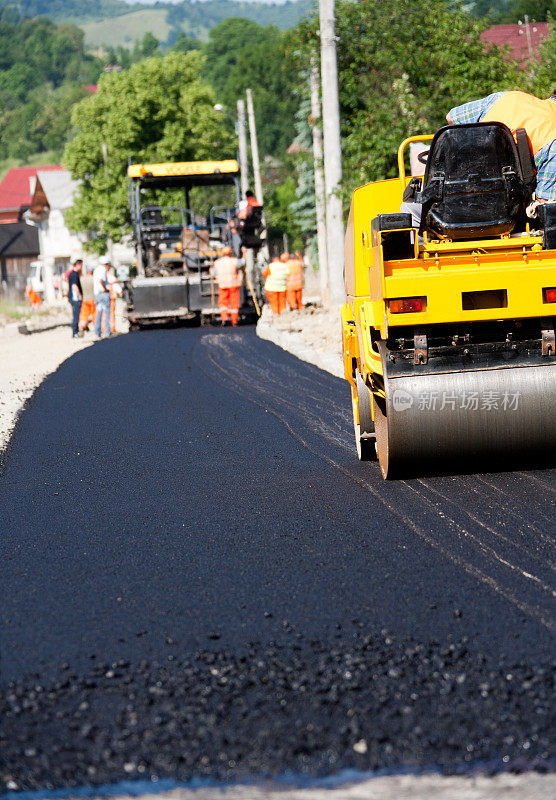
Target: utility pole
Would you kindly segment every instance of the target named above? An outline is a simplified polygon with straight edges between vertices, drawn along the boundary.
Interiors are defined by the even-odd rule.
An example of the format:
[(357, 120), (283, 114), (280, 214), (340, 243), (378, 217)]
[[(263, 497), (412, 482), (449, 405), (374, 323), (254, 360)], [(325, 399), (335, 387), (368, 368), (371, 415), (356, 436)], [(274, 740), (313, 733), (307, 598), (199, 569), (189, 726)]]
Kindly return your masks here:
[(323, 129), (325, 187), (326, 197), (327, 248), (330, 302), (332, 306), (338, 306), (345, 300), (344, 277), (344, 233), (341, 191), (342, 169), (337, 63), (335, 24), (335, 0), (319, 0), (320, 26)]
[[(243, 99), (237, 100), (237, 129), (239, 144), (240, 168), (241, 192), (242, 195), (241, 200), (245, 199), (245, 194), (249, 187), (248, 156), (246, 132), (245, 119), (245, 103)], [(252, 249), (246, 249), (245, 254), (245, 276), (247, 285), (253, 296), (254, 276), (255, 271), (254, 264), (254, 255)]]
[[(256, 126), (253, 102), (252, 92), (249, 87), (246, 91), (248, 116), (250, 135), (251, 149), (256, 198), (264, 207), (264, 202), (262, 186)], [(268, 244), (265, 240), (261, 251), (264, 258), (269, 261), (269, 253)], [(266, 220), (263, 212), (262, 220), (263, 232), (261, 238), (266, 239)]]
[(320, 86), (318, 69), (313, 60), (310, 75), (311, 105), (311, 121), (313, 145), (315, 185), (316, 218), (317, 224), (317, 241), (322, 301), (324, 306), (328, 308), (329, 302), (328, 269), (327, 252), (325, 186), (323, 168), (323, 140), (321, 127)]
[[(106, 170), (108, 163), (108, 153), (107, 144), (104, 140), (101, 145), (103, 160)], [(113, 242), (111, 237), (107, 237), (107, 244), (108, 256), (112, 265), (113, 259)]]
[(240, 98), (237, 102), (237, 130), (239, 145), (240, 170), (241, 192), (242, 196), (241, 200), (245, 198), (245, 193), (249, 187), (248, 156), (245, 120), (245, 101)]
[(529, 16), (526, 14), (524, 17), (527, 42), (529, 57), (532, 68), (533, 64), (533, 59), (534, 55), (533, 51), (531, 34), (529, 20)]
[(247, 103), (247, 107), (250, 137), (252, 159), (253, 167), (255, 190), (256, 197), (263, 206), (263, 196), (258, 146), (254, 109), (251, 88), (246, 89)]

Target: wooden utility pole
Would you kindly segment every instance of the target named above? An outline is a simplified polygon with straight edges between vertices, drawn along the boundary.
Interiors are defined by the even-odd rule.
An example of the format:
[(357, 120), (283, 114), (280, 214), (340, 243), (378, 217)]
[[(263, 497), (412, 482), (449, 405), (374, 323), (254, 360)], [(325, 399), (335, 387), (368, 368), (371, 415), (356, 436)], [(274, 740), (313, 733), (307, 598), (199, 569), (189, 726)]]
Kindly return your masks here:
[(325, 186), (323, 167), (323, 140), (321, 124), (320, 88), (319, 73), (317, 67), (313, 61), (310, 74), (311, 104), (311, 121), (313, 145), (315, 190), (318, 254), (322, 300), (325, 307), (329, 305), (328, 268), (327, 253), (326, 212)]
[(249, 187), (249, 177), (248, 156), (246, 132), (245, 117), (245, 101), (240, 98), (237, 102), (237, 131), (239, 146), (240, 170), (240, 178), (242, 199), (245, 199), (245, 194)]
[(342, 170), (336, 41), (335, 30), (335, 0), (319, 0), (320, 22), (323, 131), (326, 204), (327, 248), (330, 304), (337, 307), (345, 300), (344, 277), (344, 233), (341, 192)]

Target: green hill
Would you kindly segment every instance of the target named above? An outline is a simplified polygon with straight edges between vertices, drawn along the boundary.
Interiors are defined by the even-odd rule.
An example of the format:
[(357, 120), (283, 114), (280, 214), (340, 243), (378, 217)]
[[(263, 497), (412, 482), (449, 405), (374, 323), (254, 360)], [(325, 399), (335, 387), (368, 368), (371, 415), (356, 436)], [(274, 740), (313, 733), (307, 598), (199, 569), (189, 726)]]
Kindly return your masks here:
[(85, 41), (88, 46), (96, 46), (103, 45), (115, 48), (119, 46), (132, 47), (135, 41), (141, 39), (148, 30), (160, 41), (164, 42), (168, 39), (171, 29), (167, 21), (167, 11), (163, 9), (149, 9), (141, 10), (97, 21), (81, 22), (75, 19), (75, 24), (79, 25), (85, 33)]
[(116, 48), (120, 46), (129, 47), (149, 31), (164, 44), (171, 45), (175, 42), (180, 32), (205, 40), (210, 29), (226, 18), (237, 17), (252, 20), (263, 26), (274, 25), (284, 30), (294, 26), (300, 18), (309, 12), (313, 4), (312, 0), (289, 0), (283, 4), (246, 2), (239, 0), (207, 0), (200, 2), (185, 0), (181, 3), (165, 5), (159, 2), (148, 4), (131, 4), (118, 0), (0, 0), (0, 7), (17, 9), (25, 17), (46, 16), (58, 23), (69, 22), (77, 25), (85, 31), (86, 44), (91, 47), (106, 45)]

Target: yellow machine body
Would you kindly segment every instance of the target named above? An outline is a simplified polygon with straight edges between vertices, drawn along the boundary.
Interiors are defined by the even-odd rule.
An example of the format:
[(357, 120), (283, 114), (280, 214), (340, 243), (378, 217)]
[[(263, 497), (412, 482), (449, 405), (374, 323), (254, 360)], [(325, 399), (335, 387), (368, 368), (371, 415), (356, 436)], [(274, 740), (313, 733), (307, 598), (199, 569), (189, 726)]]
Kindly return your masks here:
[[(477, 324), (494, 321), (542, 320), (556, 315), (556, 303), (548, 301), (547, 290), (556, 287), (556, 250), (543, 249), (543, 237), (528, 229), (521, 235), (508, 235), (480, 240), (455, 241), (432, 239), (425, 232), (420, 244), (415, 228), (412, 234), (413, 241), (401, 258), (390, 258), (385, 243), (392, 230), (385, 233), (372, 228), (372, 220), (380, 214), (399, 214), (403, 192), (410, 179), (404, 171), (404, 150), (410, 142), (429, 140), (432, 136), (420, 136), (404, 140), (399, 151), (400, 176), (396, 179), (374, 182), (356, 189), (353, 195), (345, 239), (345, 276), (346, 302), (342, 308), (344, 376), (351, 385), (356, 439), (359, 435), (362, 383), (370, 391), (370, 412), (373, 419), (387, 392), (384, 373), (385, 342), (395, 340), (398, 330), (418, 332), (453, 325), (456, 332), (462, 325), (471, 332)], [(549, 346), (539, 364), (554, 367), (542, 378), (555, 393), (547, 402), (552, 402), (551, 417), (556, 417), (556, 358)], [(420, 298), (423, 310), (396, 314), (391, 308), (391, 301), (406, 298)], [(446, 367), (445, 390), (454, 384), (447, 374), (458, 370)], [(396, 470), (381, 464), (384, 477), (390, 477)], [(511, 364), (504, 364), (506, 385)], [(545, 325), (550, 331), (553, 320)]]
[(239, 172), (239, 166), (237, 160), (229, 159), (230, 160), (212, 161), (180, 162), (132, 164), (128, 168), (128, 177), (132, 179), (169, 178), (201, 178), (205, 176), (237, 176)]

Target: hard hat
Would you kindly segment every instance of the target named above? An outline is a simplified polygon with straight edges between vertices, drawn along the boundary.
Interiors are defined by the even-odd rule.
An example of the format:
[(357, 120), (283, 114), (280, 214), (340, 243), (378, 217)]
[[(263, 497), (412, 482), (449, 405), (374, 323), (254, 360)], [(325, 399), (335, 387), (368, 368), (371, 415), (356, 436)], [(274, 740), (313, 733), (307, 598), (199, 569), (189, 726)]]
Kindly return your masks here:
[(289, 253), (285, 252), (280, 255), (280, 261), (285, 262), (287, 262), (289, 259), (290, 258)]
[(229, 246), (224, 246), (221, 251), (221, 254), (224, 255), (231, 255), (232, 251), (231, 247)]

